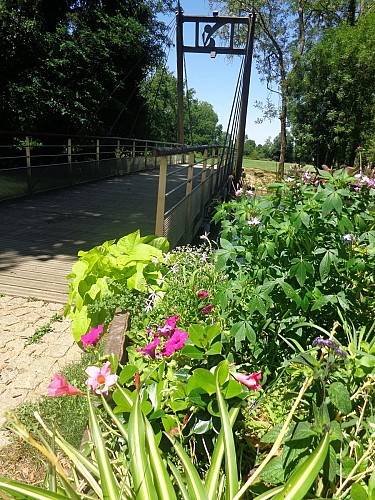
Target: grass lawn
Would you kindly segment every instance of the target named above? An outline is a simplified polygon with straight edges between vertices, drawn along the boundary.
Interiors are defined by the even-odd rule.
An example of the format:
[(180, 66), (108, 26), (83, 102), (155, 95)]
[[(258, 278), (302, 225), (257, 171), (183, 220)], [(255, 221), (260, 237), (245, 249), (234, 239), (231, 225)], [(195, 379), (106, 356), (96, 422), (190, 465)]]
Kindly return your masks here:
[(278, 162), (277, 162), (270, 160), (260, 160), (252, 159), (244, 156), (243, 161), (243, 168), (248, 168), (259, 169), (272, 172), (276, 172), (278, 167)]

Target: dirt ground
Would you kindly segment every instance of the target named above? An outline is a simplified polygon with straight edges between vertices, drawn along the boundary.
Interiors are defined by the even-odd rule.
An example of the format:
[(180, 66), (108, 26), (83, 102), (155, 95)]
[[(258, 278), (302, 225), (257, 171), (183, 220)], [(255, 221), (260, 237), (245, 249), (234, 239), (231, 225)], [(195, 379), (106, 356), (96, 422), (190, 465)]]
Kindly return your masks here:
[(267, 193), (267, 186), (272, 183), (276, 181), (276, 174), (272, 172), (268, 172), (260, 169), (245, 169), (246, 177), (245, 182), (247, 190), (251, 186), (255, 187), (256, 194), (263, 195)]

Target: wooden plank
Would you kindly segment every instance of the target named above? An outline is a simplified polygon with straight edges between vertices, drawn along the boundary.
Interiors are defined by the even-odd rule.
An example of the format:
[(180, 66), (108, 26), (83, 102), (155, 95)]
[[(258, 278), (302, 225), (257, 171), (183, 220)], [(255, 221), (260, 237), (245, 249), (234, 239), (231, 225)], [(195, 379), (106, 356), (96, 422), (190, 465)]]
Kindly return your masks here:
[(13, 200), (0, 204), (0, 292), (16, 296), (31, 297), (63, 303), (67, 303), (69, 282), (66, 278), (77, 259), (78, 250), (87, 250), (108, 240), (117, 239), (140, 228), (142, 235), (154, 233), (158, 172), (156, 170), (54, 191), (18, 200)]

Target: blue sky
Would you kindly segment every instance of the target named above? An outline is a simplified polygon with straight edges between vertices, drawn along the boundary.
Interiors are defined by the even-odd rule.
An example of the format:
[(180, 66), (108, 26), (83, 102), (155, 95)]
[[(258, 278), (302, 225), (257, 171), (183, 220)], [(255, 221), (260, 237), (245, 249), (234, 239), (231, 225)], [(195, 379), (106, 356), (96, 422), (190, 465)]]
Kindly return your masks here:
[[(240, 56), (234, 56), (232, 60), (223, 55), (218, 55), (212, 60), (208, 54), (195, 54), (185, 53), (188, 86), (196, 91), (196, 98), (211, 103), (219, 117), (219, 121), (225, 130), (227, 127), (238, 76), (241, 60)], [(258, 144), (263, 144), (268, 137), (274, 138), (280, 132), (280, 124), (278, 120), (270, 122), (268, 120), (256, 125), (255, 120), (261, 116), (261, 111), (254, 106), (255, 101), (265, 101), (268, 94), (266, 87), (260, 81), (253, 61), (246, 128), (246, 134)], [(209, 7), (207, 0), (180, 0), (185, 15), (212, 15), (212, 11)], [(176, 74), (176, 51), (173, 47), (169, 54), (168, 63), (169, 69)], [(190, 43), (189, 23), (186, 23), (184, 30), (185, 43)], [(167, 25), (175, 19), (175, 14), (168, 16), (163, 16), (163, 20)], [(273, 101), (277, 103), (277, 97), (272, 97)]]

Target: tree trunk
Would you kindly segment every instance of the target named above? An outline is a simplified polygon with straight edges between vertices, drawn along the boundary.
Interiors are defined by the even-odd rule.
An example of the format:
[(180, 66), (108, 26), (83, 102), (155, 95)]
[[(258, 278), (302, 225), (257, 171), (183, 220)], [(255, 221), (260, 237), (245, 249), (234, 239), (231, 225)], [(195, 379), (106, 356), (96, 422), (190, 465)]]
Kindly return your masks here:
[(288, 84), (286, 80), (284, 79), (281, 86), (282, 88), (282, 101), (280, 114), (281, 130), (280, 129), (281, 136), (280, 157), (279, 162), (278, 175), (278, 179), (283, 179), (285, 170), (285, 162), (287, 139), (286, 131), (287, 115), (287, 90)]

